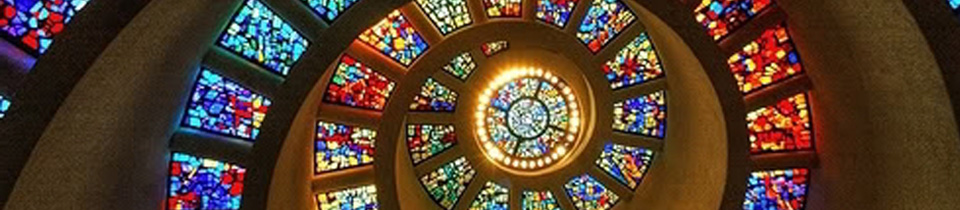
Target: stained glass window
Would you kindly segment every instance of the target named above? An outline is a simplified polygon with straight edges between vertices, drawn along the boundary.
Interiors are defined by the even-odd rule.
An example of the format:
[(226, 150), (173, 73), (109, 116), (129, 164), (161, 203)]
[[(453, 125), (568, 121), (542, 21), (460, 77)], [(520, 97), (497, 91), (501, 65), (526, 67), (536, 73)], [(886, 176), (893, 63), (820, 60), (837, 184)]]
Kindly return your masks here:
[(662, 77), (664, 72), (656, 52), (652, 43), (646, 33), (642, 33), (626, 46), (611, 60), (607, 61), (603, 68), (607, 79), (611, 84), (611, 88), (617, 89), (639, 84)]
[(305, 3), (324, 19), (330, 22), (334, 21), (337, 17), (359, 0), (300, 0)]
[(522, 210), (560, 210), (559, 204), (552, 193), (548, 191), (524, 191), (522, 195), (521, 206)]
[(508, 210), (509, 192), (507, 188), (499, 185), (493, 182), (487, 182), (481, 190), (477, 197), (471, 205), (470, 210)]
[(399, 10), (395, 10), (385, 18), (375, 25), (361, 34), (358, 39), (370, 46), (378, 50), (383, 54), (404, 65), (408, 66), (422, 54), (427, 50), (428, 46), (426, 42), (408, 20)]
[(442, 34), (447, 34), (468, 25), (472, 22), (467, 5), (466, 0), (418, 0), (416, 1)]
[(578, 30), (577, 36), (592, 52), (596, 53), (602, 48), (611, 40), (633, 22), (636, 18), (634, 14), (623, 3), (618, 0), (594, 0), (591, 5)]
[(604, 149), (596, 163), (601, 168), (610, 175), (620, 182), (626, 185), (632, 189), (636, 188), (642, 180), (651, 164), (654, 152), (648, 149), (609, 143), (605, 145)]
[(812, 124), (810, 118), (810, 110), (805, 92), (782, 100), (775, 104), (760, 108), (747, 114), (747, 125), (750, 136), (751, 148), (751, 152), (756, 153), (789, 151), (809, 149), (812, 145)]
[(521, 17), (522, 0), (483, 0), (483, 4), (486, 11), (487, 17)]
[(179, 153), (173, 153), (170, 163), (168, 196), (167, 201), (168, 209), (174, 210), (201, 209), (235, 210), (240, 208), (245, 173), (245, 169), (240, 166), (216, 160), (192, 156), (187, 154)]
[(374, 147), (376, 135), (376, 131), (369, 129), (346, 125), (319, 121), (317, 127), (317, 135), (315, 143), (315, 161), (316, 161), (315, 174), (370, 164), (374, 161)]
[(561, 28), (565, 26), (571, 15), (578, 0), (538, 0), (536, 16), (539, 20), (555, 25)]
[(505, 41), (493, 41), (495, 42), (490, 42), (486, 43), (481, 46), (481, 51), (488, 57), (489, 57), (500, 52), (509, 48), (509, 42)]
[(53, 37), (61, 32), (77, 13), (81, 11), (90, 0), (4, 0), (0, 2), (0, 9), (3, 9), (4, 15), (0, 17), (0, 30), (4, 31), (4, 35), (13, 43), (19, 46), (25, 51), (32, 54), (37, 55), (43, 54), (53, 42)]
[(12, 105), (10, 100), (1, 95), (0, 96), (0, 119), (4, 118), (11, 105)]
[(589, 175), (585, 174), (580, 176), (575, 177), (566, 183), (564, 187), (577, 209), (584, 210), (603, 210), (610, 209), (619, 199), (619, 197)]
[(463, 52), (452, 59), (449, 64), (445, 65), (444, 70), (460, 80), (465, 81), (470, 75), (477, 67), (477, 66), (469, 52)]
[(379, 209), (379, 205), (377, 201), (377, 188), (373, 185), (367, 185), (365, 186), (337, 191), (321, 193), (316, 196), (317, 200), (317, 205), (319, 210), (374, 210)]
[(420, 178), (421, 183), (425, 186), (433, 199), (446, 209), (452, 209), (459, 199), (466, 187), (473, 178), (476, 172), (465, 158), (462, 157), (444, 165), (440, 168)]
[(764, 31), (761, 36), (757, 39), (744, 46), (742, 51), (735, 54), (729, 58), (728, 63), (740, 88), (743, 93), (749, 93), (762, 88), (784, 80), (790, 77), (802, 73), (802, 67), (800, 58), (788, 33), (786, 26), (782, 24), (774, 28)]
[(423, 111), (453, 112), (455, 108), (458, 94), (440, 83), (431, 78), (427, 78), (426, 82), (423, 85), (419, 94), (414, 97), (414, 101), (410, 106), (410, 110)]
[(666, 91), (660, 91), (648, 95), (630, 99), (625, 101), (619, 102), (614, 105), (614, 119), (613, 128), (618, 131), (648, 136), (652, 137), (663, 138), (666, 125)]
[(195, 85), (186, 109), (183, 125), (215, 133), (252, 140), (256, 138), (263, 121), (271, 104), (270, 100), (232, 81), (203, 68)]
[(754, 172), (749, 176), (747, 191), (743, 205), (743, 209), (749, 210), (788, 209), (804, 209), (807, 194), (809, 175), (809, 170), (804, 168), (798, 168), (794, 169), (760, 171)]
[(767, 7), (772, 4), (772, 0), (702, 0), (700, 4), (694, 11), (696, 20), (701, 23), (702, 26), (707, 29), (708, 34), (716, 40), (718, 40), (722, 38), (745, 23)]
[(408, 125), (406, 134), (408, 147), (410, 154), (415, 165), (453, 146), (457, 140), (453, 124), (445, 125), (415, 124), (417, 125)]
[(243, 7), (236, 13), (228, 26), (222, 33), (218, 43), (222, 47), (239, 55), (250, 61), (254, 62), (282, 75), (287, 75), (291, 68), (307, 49), (309, 42), (288, 24), (258, 0), (247, 0)]
[(361, 63), (355, 59), (347, 55), (343, 55), (338, 65), (336, 70), (332, 76), (324, 97), (325, 102), (349, 106), (359, 108), (377, 110), (382, 110), (395, 87), (395, 83), (379, 73)]
[(960, 14), (960, 0), (948, 0), (948, 2), (950, 6), (953, 10), (955, 14)]

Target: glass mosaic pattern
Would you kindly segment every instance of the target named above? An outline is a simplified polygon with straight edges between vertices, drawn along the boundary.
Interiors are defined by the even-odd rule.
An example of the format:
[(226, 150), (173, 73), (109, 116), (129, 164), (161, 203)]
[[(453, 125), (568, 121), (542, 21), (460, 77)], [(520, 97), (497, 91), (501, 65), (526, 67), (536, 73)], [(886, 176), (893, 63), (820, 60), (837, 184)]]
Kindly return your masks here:
[(198, 157), (182, 153), (173, 152), (170, 163), (167, 209), (174, 210), (188, 210), (192, 209), (201, 210), (235, 210), (240, 208), (244, 183), (245, 169), (240, 166), (216, 160)]
[(325, 20), (329, 22), (333, 21), (341, 14), (359, 0), (300, 0), (306, 4), (315, 12)]
[(509, 42), (505, 41), (493, 41), (495, 42), (490, 42), (486, 43), (481, 46), (481, 51), (488, 57), (492, 56), (509, 48)]
[(0, 95), (0, 119), (4, 118), (10, 108), (12, 104), (12, 102), (8, 99), (10, 98), (5, 98), (4, 96)]
[(379, 209), (379, 205), (377, 201), (377, 189), (373, 184), (359, 187), (337, 191), (321, 193), (316, 195), (317, 201), (318, 210), (375, 210)]
[(369, 46), (374, 48), (384, 55), (391, 58), (404, 66), (408, 66), (428, 49), (428, 45), (425, 41), (413, 26), (399, 10), (395, 10), (382, 20), (372, 27), (361, 34), (358, 39)]
[(501, 17), (520, 17), (522, 8), (522, 0), (482, 0), (487, 16), (492, 18)]
[(590, 51), (595, 53), (599, 51), (611, 40), (637, 19), (627, 6), (618, 0), (593, 0), (587, 14), (580, 25), (576, 36), (587, 46)]
[(769, 210), (773, 209), (782, 210), (801, 210), (805, 208), (806, 199), (809, 182), (809, 170), (805, 168), (797, 168), (795, 169), (761, 171), (753, 172), (748, 179), (748, 183), (747, 191), (743, 205), (743, 210)]
[(448, 34), (472, 23), (472, 22), (467, 5), (466, 0), (417, 0), (417, 2), (420, 7), (427, 15), (437, 28), (442, 34)]
[(0, 29), (8, 40), (30, 54), (37, 55), (43, 54), (53, 42), (54, 36), (62, 32), (75, 15), (85, 7), (89, 0), (1, 0), (0, 7), (4, 12), (0, 19)]
[(654, 93), (620, 102), (614, 104), (614, 121), (613, 126), (614, 130), (629, 133), (659, 138), (663, 138), (666, 125), (666, 91), (660, 91)]
[(772, 4), (772, 0), (702, 0), (699, 6), (695, 9), (694, 14), (695, 18), (707, 31), (708, 35), (718, 40), (724, 37), (747, 22), (763, 10)]
[(664, 71), (653, 45), (646, 33), (642, 33), (620, 51), (619, 51), (615, 58), (606, 62), (603, 68), (607, 79), (611, 84), (611, 88), (616, 89), (623, 88), (644, 83), (664, 76)]
[(813, 140), (810, 108), (808, 104), (806, 93), (801, 93), (777, 102), (774, 104), (759, 108), (747, 114), (747, 124), (752, 153), (775, 152), (802, 150), (811, 149)]
[(424, 185), (431, 196), (436, 202), (446, 209), (452, 209), (459, 199), (466, 187), (474, 177), (476, 172), (465, 158), (461, 157), (444, 165), (440, 168), (422, 177), (419, 181)]
[(510, 81), (497, 90), (490, 100), (490, 106), (486, 108), (487, 117), (485, 119), (490, 140), (499, 150), (516, 159), (538, 158), (558, 152), (558, 148), (571, 148), (573, 142), (564, 138), (570, 130), (571, 110), (568, 106), (568, 102), (560, 92), (567, 88), (565, 84), (548, 82), (545, 78), (527, 77)]
[(202, 69), (199, 77), (195, 84), (194, 88), (187, 105), (184, 118), (183, 125), (188, 127), (200, 129), (208, 132), (251, 140), (255, 139), (259, 133), (259, 130), (271, 104), (270, 100), (232, 81), (206, 69)]
[(589, 175), (585, 174), (580, 176), (575, 177), (567, 182), (564, 186), (565, 190), (577, 209), (582, 210), (603, 210), (610, 209), (619, 199), (619, 197)]
[(233, 18), (227, 27), (220, 36), (218, 45), (248, 60), (284, 76), (288, 74), (291, 68), (308, 48), (309, 42), (298, 32), (261, 2), (257, 0), (247, 0)]
[(382, 111), (385, 105), (396, 85), (393, 81), (361, 63), (355, 59), (347, 55), (343, 55), (331, 79), (324, 96), (324, 102), (348, 106), (358, 108)]
[(419, 124), (415, 124), (413, 125), (407, 125), (407, 130), (406, 135), (408, 148), (414, 164), (418, 164), (429, 158), (442, 152), (456, 144), (457, 140), (453, 124), (443, 125)]
[(413, 102), (410, 106), (410, 110), (419, 111), (449, 112), (453, 112), (456, 105), (458, 94), (432, 78), (428, 78), (422, 87), (420, 93), (414, 97)]
[(551, 192), (547, 191), (524, 191), (521, 196), (521, 206), (522, 210), (560, 210), (559, 204), (554, 196)]
[(536, 15), (537, 19), (556, 26), (561, 27), (561, 28), (565, 26), (572, 14), (575, 7), (579, 0), (538, 0)]
[(346, 125), (334, 123), (319, 121), (317, 125), (317, 131), (315, 145), (315, 173), (317, 174), (370, 164), (374, 161), (376, 131), (369, 129)]
[(477, 197), (470, 206), (470, 210), (509, 210), (509, 190), (505, 187), (499, 185), (493, 182), (487, 182), (481, 190)]
[(465, 81), (470, 75), (477, 67), (477, 65), (472, 57), (469, 52), (463, 52), (455, 57), (446, 65), (443, 68), (446, 72), (461, 80), (461, 81)]
[(735, 54), (729, 58), (728, 63), (733, 74), (739, 85), (741, 92), (745, 93), (749, 93), (785, 80), (795, 75), (801, 74), (803, 69), (799, 55), (789, 35), (785, 25), (781, 24), (771, 29), (765, 30), (760, 37), (743, 47), (742, 51)]
[(654, 151), (644, 148), (634, 147), (609, 143), (605, 145), (604, 149), (596, 163), (602, 169), (617, 180), (634, 190), (640, 184), (652, 161), (654, 155)]

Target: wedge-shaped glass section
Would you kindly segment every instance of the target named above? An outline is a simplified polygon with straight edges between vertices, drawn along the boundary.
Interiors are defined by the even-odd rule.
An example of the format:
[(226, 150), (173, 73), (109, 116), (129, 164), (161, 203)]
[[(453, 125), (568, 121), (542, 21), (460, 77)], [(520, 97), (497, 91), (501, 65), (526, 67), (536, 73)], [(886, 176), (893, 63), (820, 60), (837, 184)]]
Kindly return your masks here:
[(466, 0), (417, 0), (417, 2), (420, 7), (427, 15), (437, 28), (442, 34), (448, 34), (472, 23)]
[(300, 0), (306, 4), (315, 12), (325, 20), (329, 22), (333, 21), (354, 4), (360, 0)]
[(613, 39), (628, 26), (637, 19), (627, 6), (618, 0), (593, 0), (587, 14), (580, 25), (576, 36), (587, 46), (590, 51), (595, 53), (600, 51), (607, 43)]
[(576, 5), (578, 2), (578, 0), (538, 0), (536, 18), (547, 23), (560, 27), (564, 27), (570, 18)]
[(470, 210), (509, 210), (509, 190), (505, 187), (499, 185), (493, 182), (487, 182), (481, 190), (477, 197), (470, 206)]
[(3, 9), (3, 15), (0, 15), (0, 28), (2, 36), (25, 51), (33, 55), (39, 55), (44, 53), (50, 46), (53, 42), (55, 36), (63, 31), (71, 20), (85, 7), (89, 0), (2, 0), (0, 3), (0, 9)]
[(781, 24), (762, 33), (760, 37), (744, 46), (741, 51), (730, 57), (728, 61), (729, 66), (740, 88), (741, 92), (747, 94), (783, 81), (793, 76), (801, 74), (803, 70), (800, 57), (792, 41), (785, 25)]
[(427, 43), (403, 14), (399, 10), (395, 10), (382, 20), (359, 36), (360, 41), (377, 50), (382, 54), (405, 66), (408, 66), (429, 48)]
[(634, 190), (641, 182), (651, 164), (654, 152), (645, 148), (633, 147), (609, 143), (606, 144), (600, 158), (595, 162), (598, 166), (621, 183), (626, 185)]
[(582, 210), (606, 210), (612, 208), (619, 200), (619, 196), (609, 190), (599, 182), (592, 177), (586, 174), (575, 177), (567, 182), (564, 186), (565, 190), (577, 209)]
[(492, 56), (509, 48), (509, 42), (505, 41), (493, 41), (495, 42), (490, 42), (486, 43), (481, 46), (481, 51), (488, 57)]
[(415, 124), (413, 125), (407, 125), (407, 131), (406, 135), (408, 148), (414, 164), (418, 164), (421, 162), (442, 152), (456, 144), (457, 140), (454, 127), (452, 124), (443, 125), (421, 124)]
[(184, 126), (198, 129), (217, 134), (240, 138), (252, 141), (258, 136), (260, 128), (272, 102), (262, 95), (255, 92), (209, 70), (204, 68), (196, 82), (186, 108), (185, 115), (182, 122)]
[(487, 16), (492, 18), (501, 17), (520, 17), (522, 8), (522, 0), (482, 0)]
[(603, 68), (607, 79), (611, 84), (611, 88), (616, 89), (623, 88), (644, 83), (664, 76), (664, 71), (656, 51), (652, 43), (646, 33), (642, 33), (619, 52), (614, 59), (607, 61)]
[(613, 128), (617, 131), (659, 138), (663, 138), (666, 130), (666, 91), (660, 91), (651, 94), (619, 102), (614, 104), (614, 119)]
[(377, 189), (373, 184), (364, 186), (336, 191), (320, 193), (316, 195), (318, 210), (376, 210), (380, 208), (377, 199)]
[(370, 129), (328, 122), (320, 121), (317, 126), (315, 145), (315, 173), (317, 174), (365, 165), (372, 164), (374, 159), (376, 131)]
[(432, 78), (427, 78), (426, 82), (424, 83), (419, 94), (414, 97), (414, 101), (410, 106), (410, 110), (417, 111), (449, 112), (453, 112), (456, 105), (458, 94)]
[(554, 196), (552, 192), (546, 191), (524, 191), (521, 197), (521, 208), (524, 210), (560, 210), (559, 204)]
[(763, 171), (758, 171), (751, 173), (747, 185), (747, 191), (743, 205), (743, 210), (766, 210), (775, 209), (780, 210), (784, 209), (797, 210), (805, 209), (806, 197), (808, 193), (809, 179), (809, 170), (805, 168)]
[(772, 5), (773, 0), (702, 0), (699, 6), (695, 9), (694, 14), (697, 21), (707, 30), (708, 34), (716, 40), (721, 39), (736, 29), (743, 25), (762, 11)]
[(244, 186), (245, 169), (240, 166), (222, 161), (194, 156), (182, 153), (174, 152), (170, 161), (169, 182), (167, 200), (167, 209), (210, 209), (233, 210), (240, 209), (241, 200)]
[(470, 75), (477, 67), (477, 65), (472, 57), (469, 52), (463, 52), (455, 57), (446, 65), (443, 68), (446, 72), (461, 80), (461, 81), (465, 81)]
[(747, 114), (747, 124), (752, 153), (781, 152), (789, 151), (806, 150), (812, 148), (813, 135), (810, 109), (805, 92), (779, 101), (775, 103), (755, 110)]
[(218, 45), (246, 59), (281, 75), (286, 76), (292, 67), (300, 58), (309, 46), (309, 42), (298, 32), (261, 2), (257, 0), (247, 0), (233, 18), (227, 27), (220, 36)]
[(385, 105), (396, 85), (393, 81), (349, 56), (343, 55), (329, 83), (324, 96), (324, 102), (371, 110), (382, 111)]
[(440, 168), (420, 178), (421, 183), (425, 186), (432, 198), (445, 209), (452, 209), (459, 199), (466, 187), (475, 176), (476, 172), (465, 158), (461, 157), (444, 165)]

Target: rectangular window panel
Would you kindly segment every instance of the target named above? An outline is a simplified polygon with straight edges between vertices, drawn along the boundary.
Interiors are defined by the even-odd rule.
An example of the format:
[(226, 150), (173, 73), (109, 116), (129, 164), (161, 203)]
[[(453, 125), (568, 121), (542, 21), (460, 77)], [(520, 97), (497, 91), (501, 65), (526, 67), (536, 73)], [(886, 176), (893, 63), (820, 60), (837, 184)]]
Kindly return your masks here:
[(483, 4), (486, 11), (487, 16), (492, 18), (501, 17), (520, 17), (522, 8), (522, 0), (483, 0)]
[(603, 68), (607, 79), (611, 84), (611, 88), (616, 89), (627, 87), (644, 83), (661, 77), (665, 74), (656, 51), (646, 32), (641, 34), (626, 46), (611, 60), (607, 61)]
[(509, 42), (505, 41), (496, 41), (492, 42), (489, 42), (482, 45), (481, 46), (481, 51), (488, 57), (492, 56), (509, 48)]
[(448, 34), (470, 24), (472, 20), (469, 13), (466, 0), (417, 0), (418, 5), (430, 19), (442, 34)]
[(614, 38), (628, 26), (635, 21), (636, 17), (627, 6), (618, 0), (594, 0), (578, 29), (577, 36), (589, 49), (590, 51), (595, 53), (599, 51), (611, 40)]
[(747, 191), (743, 205), (744, 210), (753, 210), (758, 209), (762, 210), (773, 209), (792, 209), (801, 210), (805, 208), (806, 199), (809, 182), (809, 170), (805, 168), (796, 168), (794, 169), (776, 170), (752, 172), (748, 180), (747, 187)]
[(472, 57), (469, 52), (463, 52), (452, 59), (448, 64), (443, 67), (446, 72), (461, 80), (461, 81), (465, 81), (470, 75), (477, 67), (477, 65)]
[(0, 119), (4, 118), (5, 116), (5, 115), (11, 106), (12, 104), (9, 98), (5, 98), (4, 96), (0, 95)]
[(169, 181), (167, 203), (168, 209), (174, 210), (201, 209), (235, 210), (240, 208), (245, 173), (245, 169), (238, 165), (216, 160), (198, 157), (182, 153), (174, 152), (170, 162)]
[(596, 163), (602, 170), (606, 172), (620, 182), (626, 185), (634, 190), (641, 182), (652, 161), (654, 153), (653, 151), (645, 148), (633, 147), (609, 143), (605, 145), (604, 149)]
[(315, 12), (325, 20), (329, 22), (333, 21), (354, 4), (360, 0), (300, 0), (305, 3)]
[(773, 0), (702, 0), (700, 5), (695, 9), (694, 14), (697, 21), (707, 30), (708, 34), (716, 40), (719, 40), (744, 24), (763, 10), (771, 5)]
[(524, 210), (560, 210), (560, 207), (556, 199), (552, 193), (548, 191), (524, 191), (521, 197), (521, 208)]
[(578, 0), (538, 0), (537, 10), (536, 15), (537, 19), (556, 26), (560, 27), (564, 27), (572, 14), (576, 4), (578, 3)]
[(771, 29), (765, 30), (760, 37), (743, 47), (741, 52), (739, 52), (730, 57), (728, 61), (729, 66), (740, 88), (741, 92), (747, 94), (752, 92), (785, 80), (795, 75), (801, 74), (803, 69), (799, 55), (792, 41), (785, 25), (781, 24)]
[(0, 2), (0, 7), (3, 11), (5, 15), (0, 16), (0, 29), (8, 40), (30, 54), (37, 55), (43, 54), (49, 47), (52, 44), (54, 36), (62, 32), (71, 19), (85, 7), (89, 0), (4, 0)]
[(316, 196), (317, 200), (317, 205), (319, 210), (374, 210), (379, 209), (379, 205), (377, 201), (377, 188), (373, 185), (367, 185), (365, 186), (337, 191), (321, 193)]
[(358, 39), (369, 46), (374, 48), (384, 55), (389, 57), (403, 65), (408, 66), (428, 49), (428, 45), (414, 27), (399, 10), (395, 10), (385, 18), (375, 25), (361, 34)]
[(410, 106), (410, 110), (417, 111), (448, 112), (453, 112), (456, 105), (458, 94), (432, 78), (427, 78), (426, 82), (424, 83), (419, 94), (415, 96), (413, 102)]
[(271, 101), (262, 95), (255, 92), (209, 70), (204, 67), (197, 81), (188, 102), (183, 124), (185, 126), (219, 134), (251, 140), (256, 139), (263, 121), (271, 105)]
[(396, 85), (393, 81), (361, 63), (348, 55), (343, 55), (334, 73), (331, 78), (324, 96), (324, 102), (348, 106), (358, 108), (382, 111), (385, 105)]
[(218, 45), (248, 60), (279, 74), (286, 76), (292, 67), (307, 49), (309, 42), (298, 32), (261, 2), (257, 0), (247, 0), (233, 18), (221, 35)]
[(611, 208), (619, 200), (619, 196), (607, 189), (606, 187), (589, 175), (583, 174), (568, 181), (564, 186), (568, 195), (573, 202), (575, 207), (580, 210), (606, 210)]
[(487, 182), (481, 190), (477, 197), (470, 206), (469, 210), (507, 210), (509, 203), (509, 190), (505, 187), (499, 185), (493, 182)]
[(614, 119), (613, 128), (617, 131), (659, 138), (663, 138), (666, 127), (666, 91), (660, 91), (654, 93), (620, 102), (614, 104)]
[(372, 164), (374, 160), (374, 148), (376, 135), (376, 131), (369, 129), (347, 125), (318, 121), (315, 145), (315, 173), (317, 174), (365, 165)]
[(429, 158), (442, 152), (456, 144), (457, 140), (453, 124), (445, 125), (415, 124), (417, 125), (408, 125), (406, 135), (408, 148), (414, 164), (418, 164)]
[(476, 172), (464, 157), (459, 158), (444, 165), (440, 168), (420, 178), (420, 180), (434, 200), (446, 209), (452, 209), (459, 199), (466, 187), (472, 180)]
[(782, 100), (774, 104), (762, 107), (747, 114), (747, 124), (752, 153), (779, 152), (811, 149), (812, 145), (812, 141), (813, 137), (810, 108), (808, 104), (806, 93), (802, 93)]

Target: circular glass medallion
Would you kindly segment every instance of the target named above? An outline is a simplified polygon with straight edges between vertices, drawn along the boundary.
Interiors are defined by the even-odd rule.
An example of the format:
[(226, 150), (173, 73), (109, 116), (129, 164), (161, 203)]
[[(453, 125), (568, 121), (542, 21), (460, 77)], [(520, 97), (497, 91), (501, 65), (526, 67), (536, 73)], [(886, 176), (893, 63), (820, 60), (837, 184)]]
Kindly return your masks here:
[(534, 138), (546, 131), (549, 114), (545, 105), (537, 99), (531, 98), (522, 98), (512, 103), (508, 112), (507, 124), (511, 131), (513, 133), (522, 138)]

